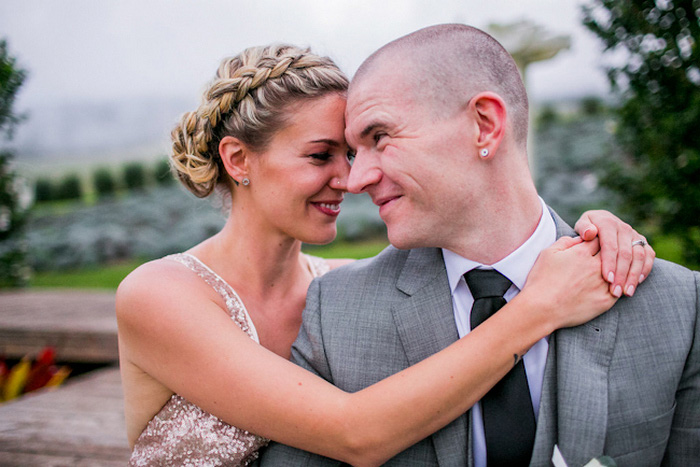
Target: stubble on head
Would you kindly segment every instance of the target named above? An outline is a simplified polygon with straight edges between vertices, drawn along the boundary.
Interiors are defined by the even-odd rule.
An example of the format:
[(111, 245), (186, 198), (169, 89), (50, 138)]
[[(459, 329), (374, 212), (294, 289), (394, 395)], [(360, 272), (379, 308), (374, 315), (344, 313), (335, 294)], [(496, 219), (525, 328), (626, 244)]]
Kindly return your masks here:
[(523, 82), (514, 60), (496, 40), (481, 30), (462, 24), (443, 24), (425, 28), (394, 40), (376, 51), (361, 64), (350, 83), (349, 96), (353, 94), (353, 89), (361, 89), (364, 82), (386, 69), (400, 73), (409, 97), (429, 110), (434, 118), (446, 118), (465, 108), (471, 98), (481, 92), (491, 91), (501, 96), (507, 104), (512, 115), (511, 122), (514, 141), (525, 147), (527, 138), (529, 103)]

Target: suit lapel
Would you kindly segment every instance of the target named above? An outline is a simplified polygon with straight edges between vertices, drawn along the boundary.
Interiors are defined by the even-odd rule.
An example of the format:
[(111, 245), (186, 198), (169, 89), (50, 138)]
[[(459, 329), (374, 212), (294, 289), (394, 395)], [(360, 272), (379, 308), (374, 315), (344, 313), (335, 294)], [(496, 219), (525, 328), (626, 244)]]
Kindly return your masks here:
[(608, 375), (617, 331), (618, 311), (612, 310), (585, 324), (574, 328), (563, 329), (556, 332), (556, 349), (558, 444), (568, 462), (573, 465), (583, 465), (593, 457), (601, 454), (604, 450), (608, 413)]
[(556, 399), (557, 393), (556, 333), (549, 337), (549, 348), (545, 367), (544, 378), (540, 402), (539, 414), (537, 422), (535, 441), (531, 463), (534, 466), (550, 466), (553, 452), (553, 447), (557, 442), (557, 403)]
[[(554, 443), (558, 444), (569, 465), (583, 465), (593, 457), (602, 453), (604, 448), (608, 413), (608, 373), (617, 332), (618, 314), (614, 309), (583, 325), (557, 331), (551, 338), (545, 373), (535, 446), (532, 465), (550, 465)], [(557, 226), (557, 237), (577, 235), (557, 214), (550, 210)]]
[[(450, 345), (459, 338), (454, 318), (451, 295), (441, 251), (433, 248), (410, 250), (397, 282), (397, 288), (405, 294), (405, 299), (398, 301), (392, 308), (393, 317), (405, 352), (410, 364), (413, 365)], [(432, 439), (440, 465), (466, 465), (467, 454), (466, 449), (467, 438), (466, 417), (463, 415), (445, 428), (432, 435)]]

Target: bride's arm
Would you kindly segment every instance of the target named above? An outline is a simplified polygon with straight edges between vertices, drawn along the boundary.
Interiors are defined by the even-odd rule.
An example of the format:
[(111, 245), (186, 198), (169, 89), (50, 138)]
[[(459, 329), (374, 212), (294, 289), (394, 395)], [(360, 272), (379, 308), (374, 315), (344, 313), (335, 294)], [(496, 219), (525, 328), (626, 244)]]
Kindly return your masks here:
[(119, 289), (117, 303), (120, 339), (126, 348), (122, 356), (172, 390), (228, 423), (283, 443), (357, 465), (379, 464), (444, 426), (465, 412), (513, 366), (515, 358), (522, 356), (535, 342), (558, 328), (582, 323), (608, 309), (614, 303), (600, 274), (600, 263), (595, 242), (582, 243), (570, 248), (578, 240), (564, 239), (543, 252), (528, 279), (528, 286), (500, 311), (468, 335), (434, 356), (357, 393), (349, 394), (254, 343), (213, 303), (202, 303), (201, 296), (182, 296), (182, 281), (171, 271), (136, 270)]

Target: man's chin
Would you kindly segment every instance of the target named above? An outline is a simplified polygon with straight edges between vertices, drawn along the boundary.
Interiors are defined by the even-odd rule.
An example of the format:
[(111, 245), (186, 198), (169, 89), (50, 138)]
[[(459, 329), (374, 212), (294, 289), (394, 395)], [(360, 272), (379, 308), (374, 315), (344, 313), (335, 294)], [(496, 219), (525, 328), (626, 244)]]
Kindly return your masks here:
[(389, 241), (391, 245), (398, 249), (405, 250), (420, 247), (419, 242), (410, 233), (403, 229), (396, 229), (388, 228), (387, 231)]

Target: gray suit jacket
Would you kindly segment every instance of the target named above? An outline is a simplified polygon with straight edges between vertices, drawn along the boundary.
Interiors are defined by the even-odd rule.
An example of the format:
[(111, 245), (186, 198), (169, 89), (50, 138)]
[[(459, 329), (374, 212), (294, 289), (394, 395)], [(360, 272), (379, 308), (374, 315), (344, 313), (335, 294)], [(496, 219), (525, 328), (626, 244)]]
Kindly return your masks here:
[[(604, 454), (614, 457), (619, 466), (700, 465), (700, 336), (699, 309), (700, 274), (658, 259), (651, 274), (631, 298), (622, 298), (611, 310), (581, 327), (559, 330), (551, 337), (533, 457), (531, 466), (548, 466), (556, 443), (572, 467)], [(439, 249), (419, 249), (403, 251), (390, 247), (375, 258), (357, 262), (324, 275), (310, 286), (301, 330), (292, 350), (294, 361), (346, 391), (355, 392), (413, 364), (446, 347), (458, 338), (444, 263)], [(465, 414), (443, 429), (394, 457), (385, 465), (406, 466), (472, 466), (469, 417)], [(336, 461), (273, 443), (261, 457), (262, 466), (313, 465), (339, 465)], [(575, 234), (555, 214), (558, 236)]]

